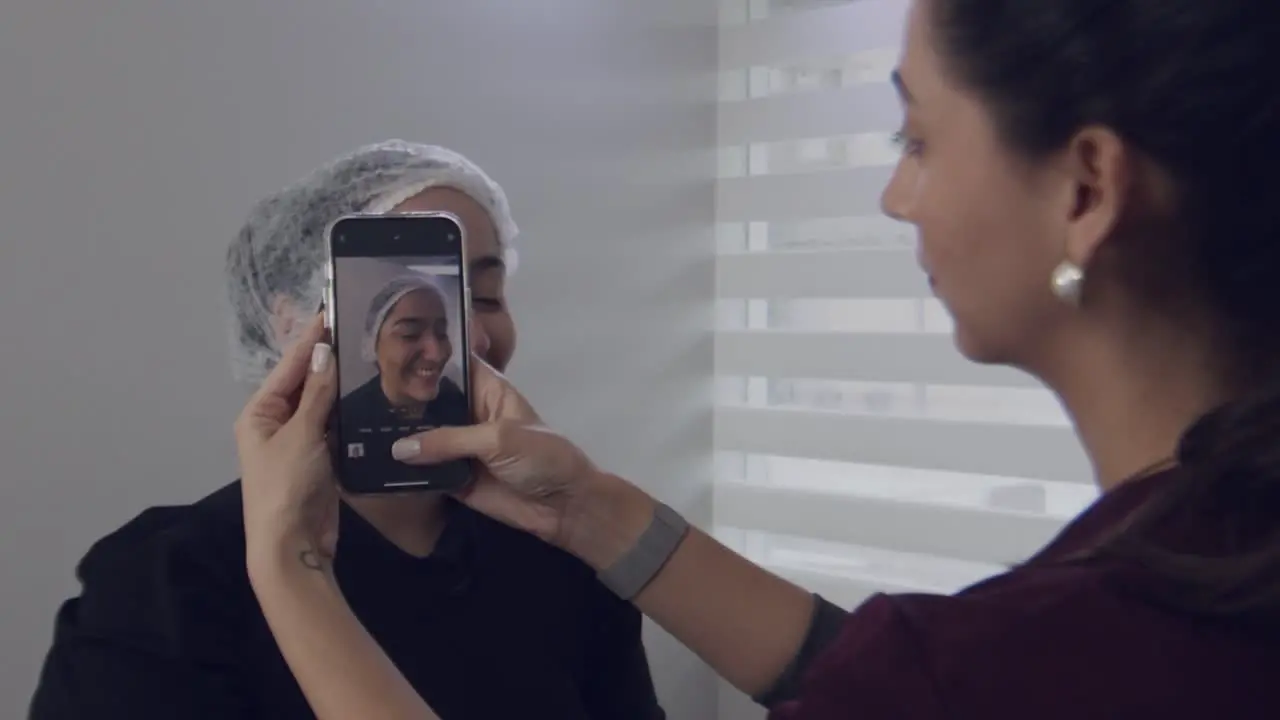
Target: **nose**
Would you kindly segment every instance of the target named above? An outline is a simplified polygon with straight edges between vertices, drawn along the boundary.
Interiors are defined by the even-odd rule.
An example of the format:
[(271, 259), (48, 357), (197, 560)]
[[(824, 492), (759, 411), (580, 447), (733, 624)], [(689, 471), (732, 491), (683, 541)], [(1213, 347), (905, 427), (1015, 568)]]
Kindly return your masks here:
[(472, 316), (469, 323), (469, 332), (470, 348), (473, 353), (485, 358), (490, 346), (490, 338), (482, 325)]
[(905, 186), (906, 182), (905, 176), (908, 172), (904, 167), (904, 163), (900, 162), (896, 167), (889, 181), (883, 189), (880, 200), (881, 211), (887, 216), (898, 221), (909, 222), (909, 193)]
[(441, 362), (447, 360), (450, 353), (449, 338), (432, 333), (425, 333), (419, 346), (423, 357), (432, 361)]

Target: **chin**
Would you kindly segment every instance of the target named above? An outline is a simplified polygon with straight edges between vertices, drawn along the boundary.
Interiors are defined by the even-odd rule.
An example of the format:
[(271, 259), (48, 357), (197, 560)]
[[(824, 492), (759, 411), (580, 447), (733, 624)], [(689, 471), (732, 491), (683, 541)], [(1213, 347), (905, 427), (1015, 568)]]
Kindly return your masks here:
[(992, 343), (986, 342), (979, 336), (957, 323), (953, 332), (953, 341), (958, 351), (968, 360), (981, 364), (1000, 364), (1004, 362), (1003, 354), (998, 352)]
[(439, 394), (438, 387), (429, 392), (413, 392), (411, 395), (415, 401), (423, 403), (428, 403), (436, 399)]
[(428, 403), (435, 399), (439, 393), (439, 381), (428, 386), (418, 381), (414, 381), (407, 384), (404, 388), (404, 395), (419, 403)]

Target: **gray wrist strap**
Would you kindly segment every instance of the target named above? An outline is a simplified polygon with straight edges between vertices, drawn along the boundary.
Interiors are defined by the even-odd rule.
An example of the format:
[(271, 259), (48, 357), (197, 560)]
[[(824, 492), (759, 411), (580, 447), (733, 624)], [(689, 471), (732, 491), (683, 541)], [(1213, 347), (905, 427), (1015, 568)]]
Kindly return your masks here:
[(667, 505), (659, 503), (655, 507), (653, 518), (634, 546), (609, 567), (598, 573), (597, 577), (602, 584), (622, 599), (631, 600), (643, 590), (659, 572), (681, 543), (689, 528), (688, 523), (681, 515)]

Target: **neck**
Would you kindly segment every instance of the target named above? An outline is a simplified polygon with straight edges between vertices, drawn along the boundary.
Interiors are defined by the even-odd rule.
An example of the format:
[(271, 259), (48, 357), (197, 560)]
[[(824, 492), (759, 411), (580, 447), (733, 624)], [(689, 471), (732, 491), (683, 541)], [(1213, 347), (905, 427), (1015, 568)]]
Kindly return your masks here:
[(421, 417), (425, 410), (426, 404), (410, 398), (406, 398), (398, 392), (396, 388), (390, 385), (386, 373), (379, 373), (379, 383), (384, 396), (395, 411), (403, 417)]
[(1104, 492), (1134, 477), (1173, 461), (1180, 438), (1191, 423), (1226, 398), (1220, 383), (1215, 381), (1210, 360), (1199, 344), (1188, 342), (1186, 337), (1160, 336), (1149, 329), (1144, 333), (1127, 333), (1127, 342), (1103, 341), (1098, 337), (1073, 340), (1069, 350), (1053, 353), (1060, 360), (1037, 374), (1056, 392), (1063, 403), (1094, 466), (1097, 483)]
[(387, 539), (405, 552), (416, 557), (426, 557), (432, 553), (445, 525), (445, 499), (442, 495), (421, 493), (383, 496), (350, 496), (345, 498), (348, 504)]

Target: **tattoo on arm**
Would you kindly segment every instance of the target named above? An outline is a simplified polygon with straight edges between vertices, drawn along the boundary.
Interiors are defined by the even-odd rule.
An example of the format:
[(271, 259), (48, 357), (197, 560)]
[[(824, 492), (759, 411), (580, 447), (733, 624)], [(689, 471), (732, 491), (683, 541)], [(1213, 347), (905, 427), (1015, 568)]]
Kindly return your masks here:
[(309, 547), (302, 550), (299, 555), (299, 559), (302, 564), (309, 569), (318, 571), (322, 571), (326, 569), (326, 563), (327, 559), (319, 552)]

